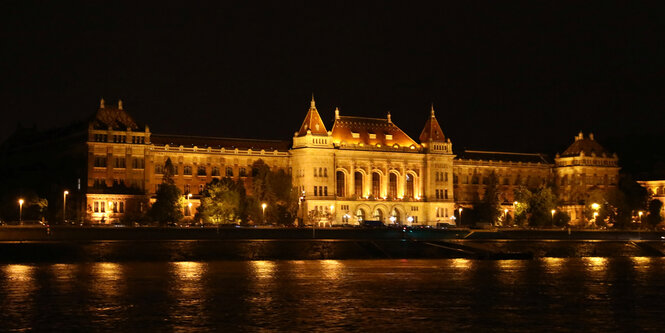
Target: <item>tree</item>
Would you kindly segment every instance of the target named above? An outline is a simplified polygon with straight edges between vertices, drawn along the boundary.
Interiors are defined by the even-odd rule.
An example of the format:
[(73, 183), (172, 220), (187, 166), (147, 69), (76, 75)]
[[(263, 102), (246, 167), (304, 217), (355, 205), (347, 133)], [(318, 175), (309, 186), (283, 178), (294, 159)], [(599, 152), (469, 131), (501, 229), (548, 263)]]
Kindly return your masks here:
[(489, 175), (485, 193), (482, 201), (477, 207), (477, 211), (479, 219), (494, 224), (497, 220), (501, 213), (501, 206), (499, 200), (499, 191), (498, 186), (499, 182), (498, 178), (494, 172)]
[(558, 200), (551, 188), (544, 185), (541, 185), (533, 191), (533, 192), (523, 187), (518, 188), (515, 192), (515, 197), (517, 202), (515, 210), (515, 220), (519, 223), (527, 222), (530, 226), (537, 227), (551, 226), (553, 221), (552, 215), (551, 211), (557, 207)]
[(202, 195), (201, 201), (201, 205), (198, 209), (197, 218), (207, 222), (218, 224), (236, 223), (240, 221), (241, 196), (237, 189), (237, 184), (227, 177), (221, 181), (216, 179), (207, 185), (205, 190)]
[(150, 217), (162, 225), (168, 222), (173, 222), (181, 220), (183, 217), (182, 209), (184, 201), (180, 191), (173, 181), (174, 167), (169, 157), (166, 161), (164, 168), (164, 175), (161, 183), (156, 193), (156, 200), (150, 210)]
[(661, 223), (663, 219), (660, 213), (663, 206), (663, 204), (659, 199), (654, 199), (649, 202), (648, 209), (648, 214), (646, 219), (648, 224), (651, 228), (655, 228), (659, 224)]
[(293, 224), (297, 216), (298, 206), (298, 193), (292, 184), (292, 176), (281, 169), (274, 171), (269, 168), (262, 160), (258, 160), (252, 166), (252, 198), (248, 200), (248, 210), (250, 218), (256, 221), (263, 221), (263, 211), (260, 207), (264, 202), (267, 206), (265, 213), (265, 220), (272, 221), (281, 224)]

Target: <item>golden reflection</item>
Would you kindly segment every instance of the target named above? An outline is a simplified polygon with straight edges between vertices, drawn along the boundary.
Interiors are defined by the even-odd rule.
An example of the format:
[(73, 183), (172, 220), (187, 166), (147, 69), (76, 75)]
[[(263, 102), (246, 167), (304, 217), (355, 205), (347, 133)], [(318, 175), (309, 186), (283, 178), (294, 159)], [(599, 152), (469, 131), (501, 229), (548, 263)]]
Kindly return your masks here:
[(499, 267), (503, 270), (513, 270), (520, 267), (524, 264), (524, 260), (499, 260), (498, 263)]
[(601, 257), (587, 257), (585, 258), (586, 262), (586, 266), (590, 269), (594, 271), (604, 271), (606, 268), (607, 262), (607, 258)]
[(550, 271), (557, 271), (562, 267), (564, 260), (563, 258), (550, 257), (546, 257), (544, 258), (543, 259), (543, 263), (544, 261), (547, 270)]
[(336, 260), (322, 260), (321, 263), (323, 267), (323, 272), (324, 276), (328, 279), (335, 280), (339, 279), (341, 271), (342, 271), (343, 265), (340, 261)]
[(15, 282), (23, 282), (32, 280), (32, 274), (34, 270), (34, 267), (27, 265), (15, 264), (5, 266), (5, 273), (10, 281)]
[(258, 261), (251, 261), (252, 268), (254, 272), (255, 276), (261, 279), (272, 278), (274, 273), (275, 263), (271, 261), (266, 261), (260, 260)]
[(204, 264), (197, 262), (174, 262), (172, 264), (174, 271), (175, 275), (181, 280), (185, 281), (189, 281), (197, 279), (200, 279), (202, 274), (204, 270)]
[(452, 259), (452, 267), (459, 269), (468, 270), (471, 266), (471, 260), (462, 258), (455, 258), (457, 259)]
[(634, 267), (637, 271), (644, 272), (648, 270), (650, 265), (651, 265), (652, 259), (651, 257), (632, 257), (632, 260), (634, 264)]
[(108, 296), (115, 296), (120, 294), (120, 290), (118, 290), (121, 286), (120, 279), (121, 281), (122, 275), (121, 266), (116, 263), (103, 262), (105, 263), (97, 263), (92, 266), (92, 274), (94, 278), (94, 282), (91, 286), (95, 292)]

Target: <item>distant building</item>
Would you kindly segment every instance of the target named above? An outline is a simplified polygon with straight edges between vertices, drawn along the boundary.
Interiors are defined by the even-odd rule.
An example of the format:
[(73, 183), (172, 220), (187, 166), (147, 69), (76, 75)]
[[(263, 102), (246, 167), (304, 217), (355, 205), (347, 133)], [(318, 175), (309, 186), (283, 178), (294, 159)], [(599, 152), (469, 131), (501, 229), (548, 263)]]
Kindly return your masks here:
[[(571, 215), (573, 223), (584, 223), (584, 206), (588, 193), (595, 189), (605, 190), (617, 185), (619, 168), (617, 154), (610, 154), (590, 135), (586, 138), (580, 133), (570, 147), (552, 161), (546, 155), (472, 150), (454, 153), (451, 140), (445, 136), (432, 107), (417, 142), (393, 123), (390, 113), (384, 118), (345, 116), (336, 108), (334, 122), (330, 131), (324, 125), (313, 98), (304, 120), (291, 141), (165, 135), (152, 133), (147, 125), (139, 124), (123, 109), (122, 102), (112, 106), (101, 101), (96, 114), (83, 126), (77, 126), (78, 139), (69, 150), (82, 167), (78, 175), (68, 175), (81, 181), (78, 218), (100, 223), (109, 223), (144, 212), (148, 209), (162, 180), (165, 162), (169, 157), (175, 167), (175, 181), (193, 207), (185, 207), (184, 215), (191, 218), (199, 204), (199, 197), (207, 183), (216, 178), (230, 177), (243, 180), (250, 190), (252, 165), (260, 160), (272, 168), (280, 168), (292, 174), (294, 185), (304, 197), (300, 216), (305, 217), (316, 211), (327, 217), (326, 224), (357, 224), (365, 220), (379, 220), (385, 223), (418, 224), (454, 223), (459, 216), (459, 208), (470, 207), (483, 199), (489, 177), (497, 177), (500, 201), (509, 214), (513, 214), (514, 190), (520, 186), (555, 185), (564, 204), (561, 208)], [(18, 144), (13, 150), (22, 150)]]
[[(639, 184), (646, 188), (649, 195), (651, 199), (656, 199), (660, 201), (665, 204), (665, 184), (665, 180), (651, 180), (649, 181), (638, 181)], [(665, 213), (665, 205), (661, 209), (661, 214)]]

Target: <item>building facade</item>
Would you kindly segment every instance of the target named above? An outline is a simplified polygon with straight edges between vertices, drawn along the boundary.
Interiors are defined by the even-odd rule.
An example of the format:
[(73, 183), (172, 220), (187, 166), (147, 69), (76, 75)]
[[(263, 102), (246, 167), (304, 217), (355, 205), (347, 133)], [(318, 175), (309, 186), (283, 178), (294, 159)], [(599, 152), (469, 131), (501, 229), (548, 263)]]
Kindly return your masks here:
[(451, 140), (445, 136), (432, 107), (417, 141), (401, 130), (393, 121), (389, 112), (384, 119), (341, 115), (337, 108), (332, 128), (328, 131), (312, 98), (303, 123), (290, 141), (243, 139), (164, 135), (152, 133), (147, 125), (140, 125), (123, 109), (122, 102), (111, 106), (101, 101), (98, 111), (88, 124), (87, 139), (87, 188), (83, 216), (94, 223), (111, 223), (147, 211), (162, 180), (165, 161), (170, 158), (175, 167), (175, 183), (186, 196), (185, 217), (192, 217), (206, 184), (216, 178), (229, 177), (242, 180), (251, 191), (251, 166), (260, 159), (271, 168), (283, 169), (292, 175), (293, 185), (302, 195), (300, 214), (306, 224), (310, 216), (320, 216), (315, 220), (323, 224), (358, 224), (366, 220), (377, 220), (387, 223), (434, 225), (438, 223), (456, 224), (461, 207), (471, 207), (484, 197), (489, 177), (497, 177), (500, 201), (508, 214), (513, 214), (514, 191), (518, 186), (556, 185), (564, 210), (569, 213), (574, 223), (583, 223), (584, 199), (591, 189), (606, 189), (616, 185), (619, 171), (617, 155), (610, 154), (590, 135), (585, 138), (581, 132), (568, 149), (551, 161), (545, 155), (471, 150), (454, 153)]

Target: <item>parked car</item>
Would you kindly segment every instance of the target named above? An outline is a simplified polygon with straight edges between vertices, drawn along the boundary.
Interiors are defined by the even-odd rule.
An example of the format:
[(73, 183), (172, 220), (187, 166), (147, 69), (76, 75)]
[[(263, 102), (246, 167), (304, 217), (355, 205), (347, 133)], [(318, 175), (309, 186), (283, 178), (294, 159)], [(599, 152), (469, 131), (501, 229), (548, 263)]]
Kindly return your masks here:
[(371, 228), (380, 228), (385, 227), (385, 225), (382, 221), (376, 220), (365, 220), (362, 222), (362, 226), (364, 227)]

